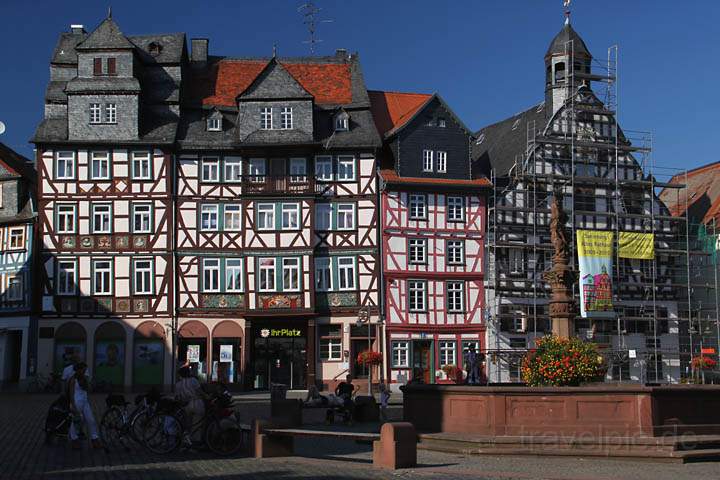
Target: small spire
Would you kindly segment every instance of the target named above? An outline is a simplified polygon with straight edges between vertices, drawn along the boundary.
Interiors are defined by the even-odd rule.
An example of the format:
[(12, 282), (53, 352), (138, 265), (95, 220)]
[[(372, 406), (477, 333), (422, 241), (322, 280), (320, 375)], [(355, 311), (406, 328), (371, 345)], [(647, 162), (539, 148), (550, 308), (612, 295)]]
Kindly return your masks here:
[(112, 19), (112, 8), (110, 5), (108, 8), (108, 12), (107, 17), (108, 19)]
[(571, 12), (570, 7), (569, 9), (572, 0), (563, 0), (563, 5), (565, 9), (565, 25), (570, 25), (570, 20)]
[(273, 46), (273, 52), (272, 57), (275, 58), (277, 57), (277, 43), (274, 43)]

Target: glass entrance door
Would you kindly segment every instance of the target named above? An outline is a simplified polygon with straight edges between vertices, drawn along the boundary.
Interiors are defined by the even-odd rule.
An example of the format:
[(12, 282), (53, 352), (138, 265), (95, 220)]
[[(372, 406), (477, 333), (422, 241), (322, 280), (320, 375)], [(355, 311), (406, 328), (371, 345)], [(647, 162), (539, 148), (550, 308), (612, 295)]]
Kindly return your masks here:
[(253, 364), (255, 375), (254, 387), (258, 389), (268, 389), (271, 383), (283, 384), (292, 389), (301, 389), (306, 387), (307, 362), (306, 357), (306, 341), (305, 337), (284, 338), (280, 337), (271, 337), (267, 338), (256, 338)]
[(423, 340), (419, 341), (414, 341), (412, 351), (413, 379), (421, 380), (428, 385), (433, 379), (434, 375), (431, 374), (434, 373), (432, 357), (432, 342), (429, 340)]

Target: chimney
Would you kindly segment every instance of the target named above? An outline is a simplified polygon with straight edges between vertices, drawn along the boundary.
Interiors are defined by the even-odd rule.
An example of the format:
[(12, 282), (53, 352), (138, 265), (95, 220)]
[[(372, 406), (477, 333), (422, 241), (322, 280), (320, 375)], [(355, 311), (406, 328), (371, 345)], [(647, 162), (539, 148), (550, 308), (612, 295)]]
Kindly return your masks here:
[(70, 26), (72, 34), (85, 34), (86, 32), (83, 25), (81, 24), (73, 24)]
[(346, 49), (336, 49), (336, 58), (346, 60), (348, 57), (348, 53)]
[(206, 66), (208, 57), (208, 42), (209, 42), (207, 38), (195, 38), (191, 40), (191, 65), (202, 68)]

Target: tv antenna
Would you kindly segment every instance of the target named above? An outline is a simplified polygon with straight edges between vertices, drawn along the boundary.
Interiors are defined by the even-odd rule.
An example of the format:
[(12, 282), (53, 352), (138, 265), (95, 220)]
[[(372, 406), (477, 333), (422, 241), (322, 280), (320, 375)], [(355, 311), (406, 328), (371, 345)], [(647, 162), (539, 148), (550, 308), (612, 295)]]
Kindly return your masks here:
[(317, 27), (319, 23), (330, 23), (334, 21), (331, 19), (320, 19), (318, 17), (322, 9), (316, 6), (312, 1), (308, 1), (296, 9), (303, 17), (303, 24), (307, 27), (309, 34), (309, 39), (302, 42), (309, 45), (311, 55), (315, 54), (316, 45), (324, 41), (316, 37), (316, 33)]

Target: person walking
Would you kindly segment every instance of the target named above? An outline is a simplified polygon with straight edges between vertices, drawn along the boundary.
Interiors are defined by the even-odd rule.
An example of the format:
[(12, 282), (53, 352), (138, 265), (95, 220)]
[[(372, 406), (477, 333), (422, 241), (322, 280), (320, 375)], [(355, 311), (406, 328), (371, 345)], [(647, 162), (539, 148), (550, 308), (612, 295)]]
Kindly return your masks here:
[(384, 423), (388, 421), (387, 412), (389, 401), (391, 394), (389, 386), (385, 382), (381, 382), (379, 386), (380, 392), (380, 414), (381, 422)]
[(480, 383), (479, 369), (479, 358), (477, 354), (473, 345), (470, 345), (465, 355), (465, 359), (467, 375), (466, 383), (471, 385), (475, 385)]
[[(187, 432), (191, 430), (196, 421), (204, 416), (205, 412), (205, 403), (204, 401), (207, 397), (203, 391), (199, 380), (193, 376), (189, 365), (185, 365), (178, 370), (179, 379), (176, 385), (175, 390), (177, 398), (185, 404), (184, 409), (186, 416), (186, 425), (183, 425)], [(202, 434), (202, 429), (196, 429), (191, 439), (192, 443), (197, 444), (201, 443), (200, 435)]]
[(84, 362), (78, 362), (75, 367), (75, 374), (69, 379), (68, 386), (68, 397), (70, 401), (71, 408), (75, 416), (79, 417), (79, 420), (74, 420), (71, 425), (69, 432), (73, 449), (78, 450), (82, 447), (79, 438), (82, 419), (88, 427), (92, 445), (94, 449), (102, 448), (99, 438), (97, 424), (94, 417), (88, 396), (89, 384), (89, 380), (86, 374), (87, 366)]

